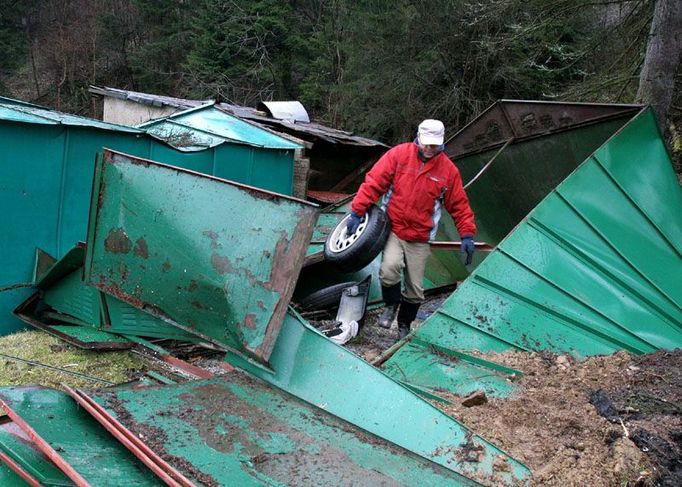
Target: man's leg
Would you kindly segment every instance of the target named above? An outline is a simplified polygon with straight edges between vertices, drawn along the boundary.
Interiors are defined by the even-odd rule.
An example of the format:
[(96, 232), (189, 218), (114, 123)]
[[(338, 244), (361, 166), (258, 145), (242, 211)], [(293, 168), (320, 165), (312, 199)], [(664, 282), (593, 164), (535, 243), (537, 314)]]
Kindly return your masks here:
[(379, 326), (389, 329), (397, 313), (401, 298), (401, 272), (405, 264), (403, 249), (399, 238), (392, 232), (391, 232), (383, 250), (383, 256), (379, 274), (382, 291), (382, 296), (386, 306), (379, 318), (378, 322)]
[(406, 264), (405, 273), (405, 290), (400, 307), (400, 311), (398, 315), (398, 325), (400, 338), (404, 338), (409, 333), (411, 324), (416, 317), (419, 308), (424, 299), (423, 279), (425, 270), (426, 262), (430, 254), (430, 248), (429, 243), (403, 242), (404, 259)]

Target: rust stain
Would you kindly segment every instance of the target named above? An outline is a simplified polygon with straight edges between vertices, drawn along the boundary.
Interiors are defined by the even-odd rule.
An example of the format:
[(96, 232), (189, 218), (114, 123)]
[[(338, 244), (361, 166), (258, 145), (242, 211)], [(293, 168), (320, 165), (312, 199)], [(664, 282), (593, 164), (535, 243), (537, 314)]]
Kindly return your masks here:
[(147, 259), (149, 255), (148, 247), (146, 241), (142, 236), (136, 242), (135, 246), (133, 250), (134, 255), (142, 258)]
[(269, 258), (271, 257), (271, 252), (267, 250), (264, 250), (263, 253), (264, 257)]
[(140, 309), (144, 309), (146, 304), (145, 302), (129, 294), (116, 285), (115, 284), (109, 285), (99, 282), (101, 283), (96, 283), (96, 287), (102, 291), (120, 300), (128, 303), (134, 307)]
[(162, 267), (162, 271), (165, 273), (166, 273), (170, 270), (171, 266), (171, 264), (169, 260), (168, 259), (163, 263)]
[(215, 253), (213, 253), (211, 257), (211, 263), (213, 267), (219, 274), (223, 275), (227, 273), (234, 273), (235, 269), (230, 261), (228, 257)]
[(257, 326), (257, 316), (254, 314), (247, 314), (244, 319), (244, 326), (249, 329), (251, 330), (255, 330)]
[(104, 245), (105, 249), (109, 252), (117, 254), (122, 253), (129, 253), (132, 247), (132, 243), (130, 239), (123, 228), (111, 229), (105, 240)]
[(266, 310), (266, 308), (265, 304), (262, 300), (258, 300), (257, 303), (258, 308), (262, 310)]
[(291, 240), (288, 240), (286, 231), (282, 231), (275, 249), (269, 281), (264, 284), (265, 289), (276, 291), (280, 294), (280, 298), (275, 305), (261, 344), (255, 349), (258, 355), (267, 360), (269, 357), (282, 324), (283, 317), (287, 310), (288, 304), (294, 289), (294, 273), (301, 269), (305, 256), (305, 252), (314, 228), (316, 211), (310, 209), (301, 209), (297, 215), (299, 220), (292, 234)]
[(192, 306), (198, 309), (203, 309), (204, 307), (200, 302), (195, 300), (196, 301), (192, 301), (191, 304)]
[(189, 293), (190, 292), (194, 292), (198, 287), (196, 280), (191, 280), (189, 285), (187, 289)]

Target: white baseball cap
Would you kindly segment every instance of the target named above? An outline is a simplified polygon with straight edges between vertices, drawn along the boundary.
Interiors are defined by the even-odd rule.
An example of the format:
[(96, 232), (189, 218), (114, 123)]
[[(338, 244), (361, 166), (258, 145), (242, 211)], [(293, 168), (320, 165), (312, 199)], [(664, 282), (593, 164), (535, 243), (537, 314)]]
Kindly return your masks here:
[(444, 126), (441, 121), (433, 119), (426, 119), (418, 126), (418, 140), (421, 145), (442, 145), (444, 141)]

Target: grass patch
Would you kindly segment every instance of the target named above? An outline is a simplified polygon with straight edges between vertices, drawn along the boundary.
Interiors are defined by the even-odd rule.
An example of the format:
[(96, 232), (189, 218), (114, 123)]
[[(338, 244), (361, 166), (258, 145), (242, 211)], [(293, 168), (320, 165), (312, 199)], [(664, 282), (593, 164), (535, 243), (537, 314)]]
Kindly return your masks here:
[[(41, 331), (27, 330), (0, 337), (0, 353), (82, 374), (118, 384), (130, 380), (140, 371), (147, 368), (145, 361), (128, 351), (98, 351), (82, 350)], [(0, 386), (14, 386), (34, 384), (60, 389), (59, 383), (64, 383), (72, 387), (104, 387), (106, 383), (72, 375), (64, 372), (11, 359), (0, 355)]]

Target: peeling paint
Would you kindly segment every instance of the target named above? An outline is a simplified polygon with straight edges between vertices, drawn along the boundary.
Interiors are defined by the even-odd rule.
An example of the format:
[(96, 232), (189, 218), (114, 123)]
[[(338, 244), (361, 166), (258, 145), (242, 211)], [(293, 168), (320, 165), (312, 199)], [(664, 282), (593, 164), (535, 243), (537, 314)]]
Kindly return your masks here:
[(132, 247), (132, 242), (123, 228), (111, 229), (105, 240), (104, 245), (105, 250), (114, 254), (125, 253), (129, 253)]
[(211, 257), (211, 265), (219, 274), (223, 275), (227, 273), (235, 273), (236, 271), (228, 257), (215, 253), (213, 253)]
[(247, 314), (244, 319), (244, 326), (249, 329), (253, 330), (256, 329), (257, 325), (257, 316), (254, 314)]
[(142, 236), (136, 242), (136, 244), (133, 250), (134, 255), (138, 256), (144, 259), (148, 259), (149, 253), (146, 241)]

